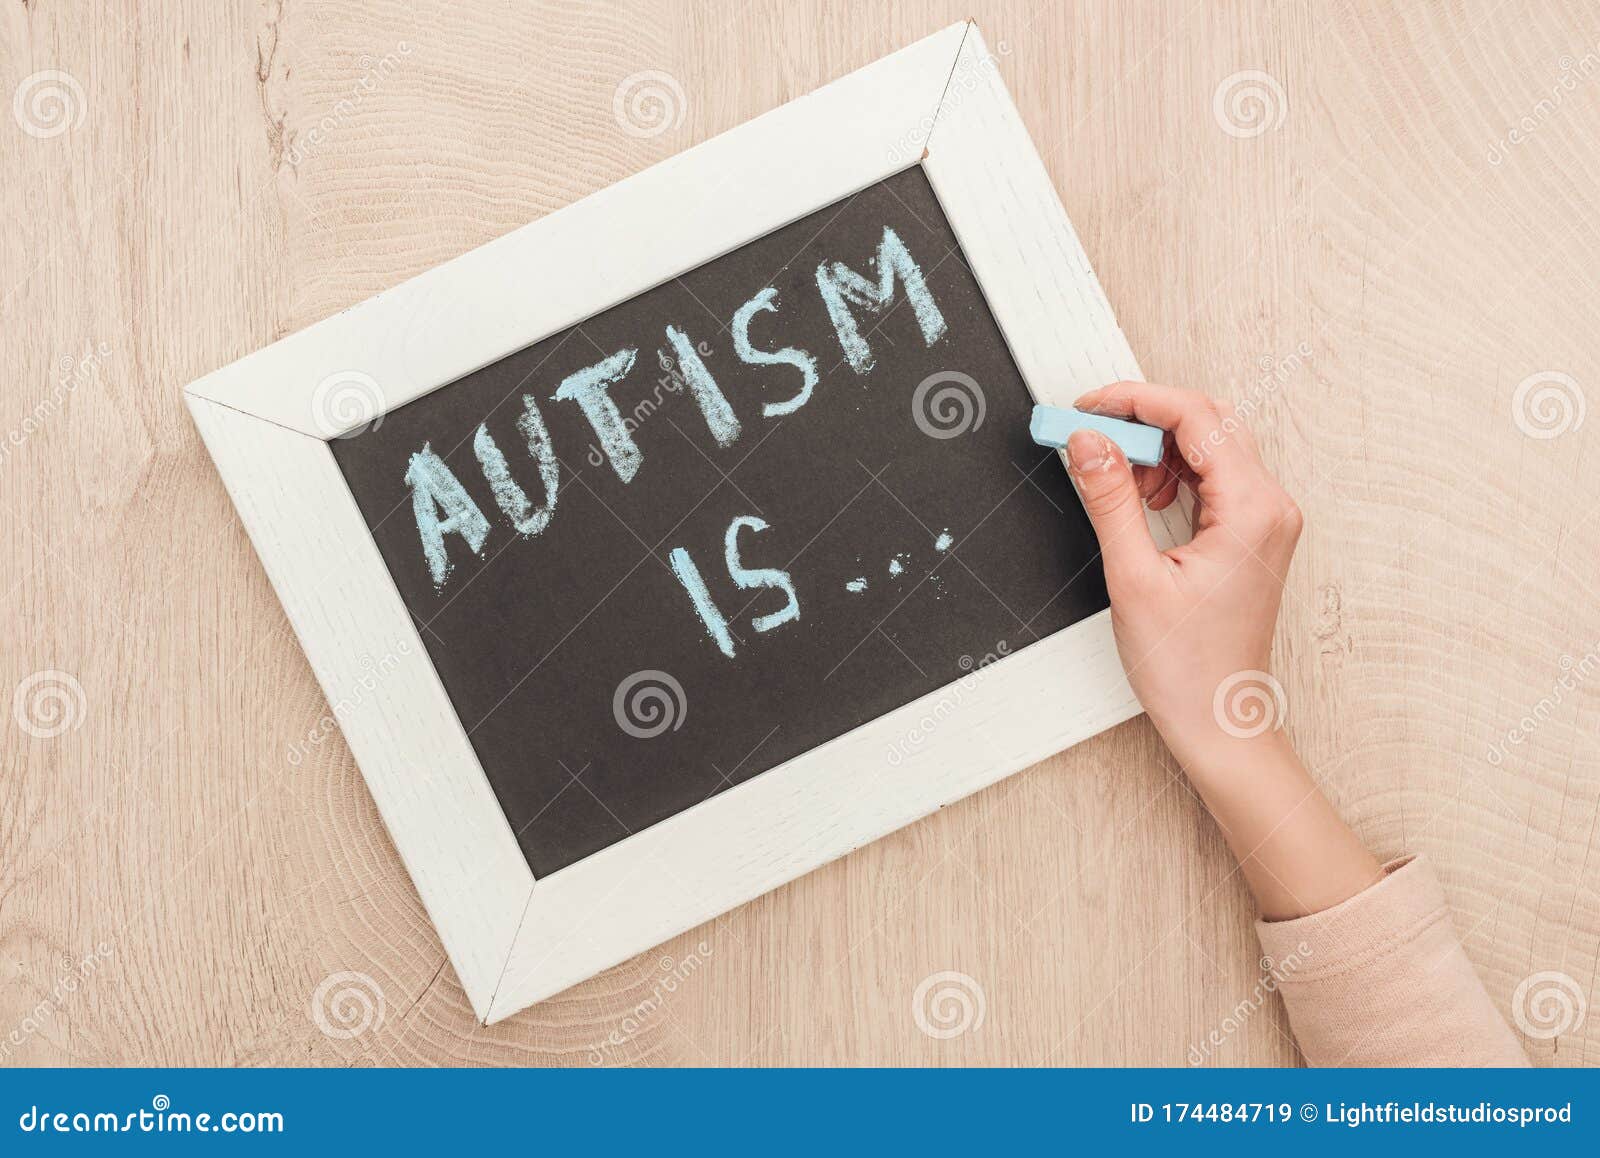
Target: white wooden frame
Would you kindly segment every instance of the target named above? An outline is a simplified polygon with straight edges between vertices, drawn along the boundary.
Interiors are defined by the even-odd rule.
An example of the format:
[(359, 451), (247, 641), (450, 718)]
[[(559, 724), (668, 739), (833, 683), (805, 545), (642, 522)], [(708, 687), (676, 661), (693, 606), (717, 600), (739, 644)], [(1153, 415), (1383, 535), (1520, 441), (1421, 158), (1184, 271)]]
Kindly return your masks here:
[[(566, 868), (535, 881), (330, 451), (328, 441), (374, 414), (339, 415), (326, 390), (353, 377), (390, 410), (907, 167), (922, 164), (1035, 398), (1059, 404), (1109, 380), (1139, 378), (1138, 367), (976, 26), (967, 23), (943, 31), (192, 383), (185, 397), (473, 1005), (487, 1023), (504, 1017), (1138, 713), (1117, 659), (1107, 612), (1083, 621)], [(1150, 519), (1163, 546), (1188, 538), (1186, 507)], [(922, 745), (903, 742), (936, 712), (937, 735)], [(561, 269), (559, 282), (527, 276), (535, 269)]]

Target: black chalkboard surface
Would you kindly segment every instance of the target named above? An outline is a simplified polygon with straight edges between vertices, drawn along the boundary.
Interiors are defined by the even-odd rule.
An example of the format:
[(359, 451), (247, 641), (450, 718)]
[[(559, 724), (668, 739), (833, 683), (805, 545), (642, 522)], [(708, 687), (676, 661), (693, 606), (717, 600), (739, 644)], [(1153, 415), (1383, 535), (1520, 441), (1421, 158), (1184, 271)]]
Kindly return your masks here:
[[(371, 428), (331, 443), (334, 455), (535, 876), (550, 874), (962, 676), (986, 658), (1008, 654), (1108, 606), (1094, 537), (1057, 456), (1029, 441), (1031, 399), (924, 173), (915, 166), (389, 413)], [(910, 730), (893, 760), (938, 737)], [(528, 279), (560, 280), (561, 270), (529, 269)]]

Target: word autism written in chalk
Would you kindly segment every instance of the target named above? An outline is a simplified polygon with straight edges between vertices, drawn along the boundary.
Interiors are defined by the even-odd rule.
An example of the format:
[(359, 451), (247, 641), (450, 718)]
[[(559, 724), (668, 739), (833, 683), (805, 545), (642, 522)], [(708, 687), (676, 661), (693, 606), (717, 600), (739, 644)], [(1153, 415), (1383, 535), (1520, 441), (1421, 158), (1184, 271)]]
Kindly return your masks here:
[[(525, 466), (516, 470), (484, 422), (477, 425), (471, 446), (504, 524), (525, 540), (538, 538), (556, 517), (563, 466), (545, 422), (543, 405), (576, 406), (596, 439), (589, 461), (607, 464), (622, 487), (647, 476), (646, 450), (635, 437), (637, 423), (625, 418), (611, 391), (636, 371), (640, 349), (629, 345), (563, 378), (543, 402), (535, 393), (524, 393), (514, 426), (525, 447)], [(877, 363), (861, 314), (883, 315), (907, 303), (926, 346), (943, 339), (948, 327), (920, 266), (895, 230), (885, 226), (869, 265), (875, 276), (865, 276), (838, 260), (818, 263), (814, 279), (818, 303), (825, 310), (842, 359), (858, 377), (871, 374)], [(421, 550), (436, 591), (445, 589), (452, 573), (451, 550), (458, 542), (480, 558), (489, 547), (496, 526), (429, 441), (412, 453), (404, 471)], [(761, 418), (782, 419), (810, 403), (820, 378), (817, 354), (794, 346), (758, 345), (750, 333), (759, 314), (782, 314), (776, 288), (767, 285), (741, 304), (728, 323), (734, 354), (742, 366), (791, 368), (794, 383), (788, 395), (764, 400)], [(655, 359), (687, 389), (716, 445), (728, 449), (745, 435), (746, 427), (704, 358), (709, 348), (693, 343), (686, 327), (667, 323)], [(800, 603), (788, 571), (746, 563), (745, 556), (769, 525), (757, 515), (743, 514), (728, 523), (721, 551), (728, 575), (738, 589), (755, 592), (771, 589), (784, 595), (783, 605), (750, 620), (755, 633), (767, 632), (801, 618)], [(710, 639), (724, 656), (735, 656), (735, 642), (727, 619), (712, 598), (698, 564), (686, 545), (669, 550), (670, 566)]]

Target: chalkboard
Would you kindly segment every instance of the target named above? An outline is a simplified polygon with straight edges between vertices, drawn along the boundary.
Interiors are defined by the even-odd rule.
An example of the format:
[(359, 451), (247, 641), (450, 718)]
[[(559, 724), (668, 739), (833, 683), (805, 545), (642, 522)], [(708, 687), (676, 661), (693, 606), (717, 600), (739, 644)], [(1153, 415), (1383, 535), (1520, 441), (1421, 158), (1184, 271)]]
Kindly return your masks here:
[[(331, 444), (336, 460), (534, 875), (544, 877), (927, 693), (957, 683), (970, 671), (1094, 614), (1108, 605), (1094, 537), (1057, 456), (1029, 442), (1031, 398), (923, 171), (915, 166), (396, 409)], [(884, 756), (897, 764), (939, 739), (937, 705)], [(561, 269), (528, 269), (529, 281), (561, 279)]]

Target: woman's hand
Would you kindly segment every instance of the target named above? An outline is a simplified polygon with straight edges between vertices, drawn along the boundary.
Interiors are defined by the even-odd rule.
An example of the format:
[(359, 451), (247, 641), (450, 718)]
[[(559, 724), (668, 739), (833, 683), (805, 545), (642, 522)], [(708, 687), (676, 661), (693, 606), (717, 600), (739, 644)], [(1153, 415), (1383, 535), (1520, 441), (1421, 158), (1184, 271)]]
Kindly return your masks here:
[[(1187, 765), (1222, 753), (1241, 731), (1271, 731), (1281, 724), (1276, 690), (1266, 672), (1283, 583), (1303, 523), (1298, 507), (1264, 467), (1252, 437), (1230, 408), (1191, 390), (1122, 381), (1078, 398), (1077, 409), (1137, 421), (1169, 431), (1163, 464), (1132, 469), (1116, 445), (1093, 431), (1078, 430), (1068, 443), (1068, 457), (1084, 503), (1099, 538), (1119, 652), (1133, 690), (1173, 751)], [(1180, 482), (1186, 482), (1198, 498), (1193, 541), (1165, 553), (1158, 550), (1147, 526), (1143, 502), (1160, 511), (1176, 500)], [(1226, 703), (1214, 704), (1220, 687)]]
[[(1185, 389), (1122, 381), (1077, 399), (1077, 409), (1142, 422), (1169, 431), (1162, 465), (1131, 469), (1120, 449), (1098, 433), (1080, 429), (1067, 445), (1070, 467), (1100, 543), (1116, 641), (1131, 687), (1221, 826), (1267, 919), (1283, 919), (1325, 909), (1361, 891), (1381, 876), (1380, 867), (1321, 794), (1283, 734), (1283, 688), (1266, 671), (1286, 574), (1303, 524), (1299, 509), (1263, 465), (1254, 441), (1232, 408)], [(1157, 548), (1146, 523), (1144, 503), (1160, 511), (1175, 501), (1182, 481), (1198, 496), (1193, 541), (1164, 553)]]

